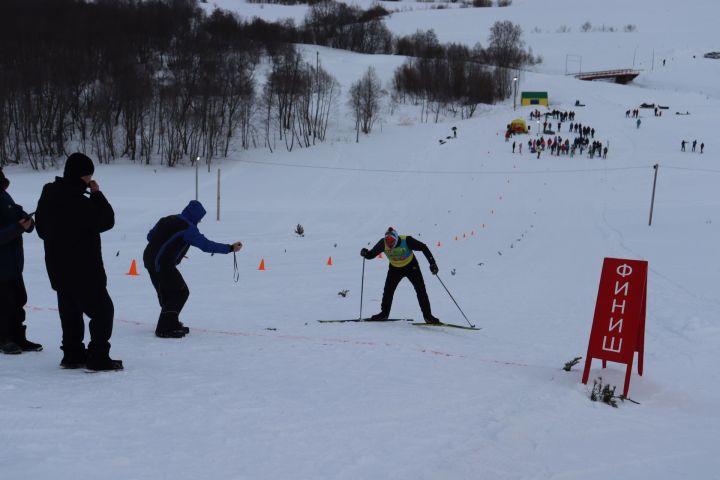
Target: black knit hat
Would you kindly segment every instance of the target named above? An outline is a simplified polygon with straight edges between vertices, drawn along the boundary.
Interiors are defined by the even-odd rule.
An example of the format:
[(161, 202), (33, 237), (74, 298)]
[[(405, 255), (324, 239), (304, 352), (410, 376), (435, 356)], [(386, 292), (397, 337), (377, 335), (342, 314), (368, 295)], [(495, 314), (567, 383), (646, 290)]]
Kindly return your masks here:
[(4, 190), (8, 188), (10, 182), (4, 174), (2, 170), (2, 167), (0, 167), (0, 189)]
[(77, 152), (70, 155), (66, 161), (63, 176), (66, 178), (77, 178), (94, 174), (94, 166), (92, 160), (82, 153)]

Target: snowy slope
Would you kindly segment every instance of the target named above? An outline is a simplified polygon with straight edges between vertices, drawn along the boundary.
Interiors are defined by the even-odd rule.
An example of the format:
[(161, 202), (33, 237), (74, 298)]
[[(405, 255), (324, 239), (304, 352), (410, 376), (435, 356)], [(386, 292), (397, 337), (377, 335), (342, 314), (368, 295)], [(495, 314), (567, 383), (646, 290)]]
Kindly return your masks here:
[[(192, 292), (182, 318), (193, 332), (183, 340), (161, 340), (152, 335), (159, 307), (147, 275), (125, 276), (132, 259), (141, 259), (146, 232), (159, 217), (179, 211), (194, 194), (194, 170), (121, 164), (97, 167), (95, 176), (116, 210), (117, 226), (103, 236), (105, 260), (116, 314), (112, 354), (126, 362), (124, 373), (94, 374), (59, 370), (60, 327), (37, 236), (26, 236), (29, 336), (45, 345), (44, 353), (0, 357), (0, 462), (4, 478), (195, 479), (432, 479), (605, 478), (609, 476), (638, 479), (715, 478), (720, 463), (714, 441), (720, 425), (716, 409), (720, 391), (715, 363), (720, 342), (718, 284), (720, 231), (716, 129), (719, 100), (717, 62), (691, 56), (718, 47), (709, 23), (719, 10), (711, 2), (672, 3), (653, 13), (651, 0), (605, 3), (602, 9), (584, 1), (535, 2), (515, 0), (509, 8), (426, 10), (426, 4), (401, 3), (416, 10), (396, 13), (388, 23), (398, 34), (432, 26), (443, 41), (485, 41), (488, 28), (497, 17), (521, 22), (536, 53), (552, 61), (522, 75), (520, 90), (547, 90), (554, 108), (570, 109), (577, 98), (583, 102), (576, 119), (597, 129), (597, 138), (611, 144), (607, 160), (513, 154), (501, 136), (507, 122), (527, 111), (513, 112), (512, 103), (485, 108), (471, 120), (421, 124), (409, 106), (383, 118), (382, 127), (357, 142), (346, 118), (334, 126), (327, 144), (291, 152), (244, 151), (222, 163), (222, 221), (214, 221), (216, 169), (201, 172), (200, 198), (210, 213), (200, 228), (211, 240), (242, 241), (239, 284), (232, 281), (232, 257), (191, 252), (181, 267)], [(318, 324), (316, 319), (353, 318), (359, 314), (362, 262), (358, 250), (377, 241), (389, 224), (427, 243), (437, 259), (443, 281), (480, 331), (426, 329), (404, 324)], [(602, 260), (606, 256), (646, 259), (650, 265), (644, 377), (633, 374), (630, 396), (642, 405), (624, 404), (618, 409), (590, 402), (578, 367), (568, 374), (560, 369), (572, 357), (585, 355)], [(630, 35), (669, 59), (628, 86), (581, 82), (563, 76), (565, 53), (583, 53), (583, 69), (629, 66), (636, 43), (621, 40)], [(308, 46), (309, 59), (319, 50), (322, 64), (347, 88), (371, 63), (386, 81), (402, 58), (366, 56)], [(13, 198), (32, 212), (42, 187), (57, 173), (7, 169)], [(365, 263), (363, 315), (378, 312), (387, 261), (376, 260)], [(420, 257), (434, 313), (443, 320), (461, 324), (465, 321)], [(396, 293), (392, 316), (421, 318), (410, 283), (402, 282)], [(577, 33), (582, 22), (636, 23), (638, 33)], [(643, 109), (640, 130), (623, 113), (645, 101), (670, 106), (661, 118)], [(604, 372), (596, 361), (591, 375), (620, 386), (625, 368), (611, 364)], [(660, 163), (653, 227), (647, 226), (653, 169)], [(705, 154), (679, 152), (681, 139), (705, 141)], [(571, 34), (529, 33), (535, 23), (553, 32), (555, 24), (573, 24)], [(618, 53), (581, 40), (592, 36), (619, 42)], [(297, 222), (306, 228), (304, 239), (292, 234)], [(459, 137), (441, 145), (453, 125)], [(680, 44), (667, 32), (686, 32)], [(239, 12), (255, 7), (236, 2)]]

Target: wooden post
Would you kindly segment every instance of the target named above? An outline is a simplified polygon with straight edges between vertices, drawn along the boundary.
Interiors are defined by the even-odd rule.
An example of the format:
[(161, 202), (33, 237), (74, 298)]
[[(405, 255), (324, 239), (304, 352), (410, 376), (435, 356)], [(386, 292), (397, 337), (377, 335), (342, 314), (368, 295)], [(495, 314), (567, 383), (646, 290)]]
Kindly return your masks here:
[(654, 177), (652, 193), (651, 204), (649, 218), (649, 226), (651, 226), (652, 222), (653, 211), (656, 186), (657, 177), (659, 168), (659, 164), (655, 164), (653, 167), (655, 171), (654, 173)]
[(198, 200), (199, 192), (199, 165), (200, 157), (197, 157), (196, 161), (195, 170), (195, 198), (196, 202)]
[(220, 202), (221, 196), (220, 192), (221, 180), (221, 172), (220, 168), (218, 168), (217, 185), (217, 216), (216, 220), (220, 222)]

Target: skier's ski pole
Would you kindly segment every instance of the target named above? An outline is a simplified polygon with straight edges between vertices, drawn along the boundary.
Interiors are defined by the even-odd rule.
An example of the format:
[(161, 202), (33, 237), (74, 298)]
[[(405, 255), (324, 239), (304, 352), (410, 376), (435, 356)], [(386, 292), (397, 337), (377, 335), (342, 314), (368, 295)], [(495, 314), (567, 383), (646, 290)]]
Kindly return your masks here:
[(360, 307), (360, 313), (359, 320), (362, 320), (362, 312), (363, 300), (364, 280), (365, 260), (367, 259), (363, 258), (362, 274), (361, 281), (361, 286)]
[(474, 328), (475, 326), (468, 319), (454, 298), (440, 278), (436, 273), (435, 277), (436, 276), (446, 291), (457, 307), (463, 316), (470, 326)]
[(236, 255), (236, 252), (233, 252), (234, 258), (234, 270), (233, 275), (234, 281), (236, 284), (239, 280), (239, 272)]

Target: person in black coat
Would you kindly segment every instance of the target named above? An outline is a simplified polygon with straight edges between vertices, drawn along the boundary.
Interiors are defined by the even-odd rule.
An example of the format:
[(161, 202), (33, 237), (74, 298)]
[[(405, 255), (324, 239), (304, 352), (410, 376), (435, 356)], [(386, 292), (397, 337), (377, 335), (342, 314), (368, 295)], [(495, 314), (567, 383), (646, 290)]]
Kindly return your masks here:
[[(44, 186), (36, 212), (36, 225), (39, 236), (44, 242), (46, 266), (52, 288), (57, 292), (59, 314), (63, 331), (62, 348), (64, 355), (60, 366), (64, 368), (80, 368), (85, 365), (89, 370), (122, 370), (122, 361), (111, 359), (109, 355), (114, 313), (114, 306), (106, 288), (107, 280), (102, 257), (100, 234), (111, 229), (115, 222), (114, 211), (96, 182), (92, 180), (94, 165), (90, 158), (81, 153), (73, 153), (66, 161), (63, 177), (56, 177), (55, 181)], [(89, 317), (90, 341), (86, 351), (84, 343), (84, 324), (83, 313)]]
[(24, 255), (22, 234), (34, 231), (34, 223), (30, 215), (25, 212), (21, 206), (16, 204), (7, 192), (10, 183), (0, 167), (0, 352), (7, 354), (18, 354), (24, 351), (42, 351), (42, 345), (30, 341), (26, 339), (25, 312), (24, 307), (27, 301), (27, 295), (23, 279)]
[(163, 338), (183, 338), (190, 330), (179, 320), (179, 316), (189, 296), (189, 289), (177, 267), (185, 256), (190, 246), (194, 246), (205, 252), (224, 254), (240, 251), (242, 245), (240, 241), (230, 244), (217, 243), (209, 240), (199, 232), (197, 225), (207, 212), (199, 201), (191, 200), (179, 215), (172, 215), (161, 218), (147, 235), (148, 244), (144, 250), (143, 261), (157, 294), (161, 310), (155, 332), (156, 336)]
[(378, 321), (388, 319), (390, 312), (394, 293), (400, 281), (404, 278), (408, 278), (414, 287), (425, 322), (430, 323), (439, 323), (438, 319), (432, 315), (431, 307), (418, 261), (413, 252), (422, 251), (430, 265), (430, 270), (433, 275), (438, 274), (438, 267), (427, 245), (409, 236), (401, 236), (390, 226), (384, 237), (370, 250), (363, 248), (360, 253), (366, 260), (374, 259), (383, 251), (389, 262), (389, 268), (385, 283), (381, 305), (381, 312), (372, 316), (370, 320)]

